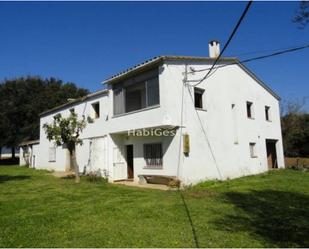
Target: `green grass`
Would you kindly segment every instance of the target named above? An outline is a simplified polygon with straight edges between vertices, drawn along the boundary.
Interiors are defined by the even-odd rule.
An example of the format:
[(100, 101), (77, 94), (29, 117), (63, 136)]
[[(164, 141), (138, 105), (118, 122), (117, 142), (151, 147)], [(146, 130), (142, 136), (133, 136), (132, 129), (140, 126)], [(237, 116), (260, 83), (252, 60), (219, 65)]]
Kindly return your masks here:
[(83, 179), (79, 185), (74, 184), (74, 180), (54, 178), (45, 171), (34, 170), (21, 167), (0, 166), (0, 247), (198, 247), (309, 247), (309, 173), (290, 170), (282, 170), (260, 175), (222, 182), (211, 182), (203, 183), (182, 192), (142, 189), (102, 183), (91, 183)]

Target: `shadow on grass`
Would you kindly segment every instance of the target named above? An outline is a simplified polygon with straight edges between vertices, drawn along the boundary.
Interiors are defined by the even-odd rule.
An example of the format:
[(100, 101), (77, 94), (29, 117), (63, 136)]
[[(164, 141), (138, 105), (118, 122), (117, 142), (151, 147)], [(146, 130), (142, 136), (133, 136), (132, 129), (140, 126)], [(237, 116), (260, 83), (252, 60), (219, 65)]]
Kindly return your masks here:
[(233, 232), (243, 231), (248, 232), (253, 236), (262, 238), (266, 242), (270, 243), (274, 246), (283, 247), (309, 247), (309, 196), (297, 193), (268, 190), (264, 190), (262, 191), (252, 191), (248, 193), (229, 192), (224, 195), (224, 199), (227, 203), (231, 203), (239, 209), (239, 214), (233, 215), (227, 215), (215, 221), (218, 229)]
[(197, 237), (195, 227), (191, 217), (191, 215), (185, 200), (183, 195), (181, 191), (179, 191), (181, 199), (185, 209), (186, 213), (187, 216), (189, 221), (192, 232), (193, 238), (195, 245), (196, 249), (197, 248), (201, 247), (199, 246), (199, 242)]
[(18, 165), (19, 163), (19, 158), (15, 157), (17, 158), (0, 158), (0, 166), (3, 165), (3, 166), (12, 165)]
[(15, 176), (9, 175), (0, 175), (0, 184), (3, 183), (10, 181), (17, 181), (30, 179), (32, 177), (25, 175), (19, 175)]
[(68, 174), (68, 175), (60, 177), (60, 179), (67, 180), (74, 180), (75, 178), (75, 174)]

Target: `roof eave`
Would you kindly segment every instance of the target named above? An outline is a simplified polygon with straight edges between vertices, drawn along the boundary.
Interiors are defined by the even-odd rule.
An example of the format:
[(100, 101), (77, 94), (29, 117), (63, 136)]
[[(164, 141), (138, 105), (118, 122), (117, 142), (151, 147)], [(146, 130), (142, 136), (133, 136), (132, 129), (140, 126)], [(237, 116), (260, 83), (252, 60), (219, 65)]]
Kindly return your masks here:
[(19, 144), (19, 146), (29, 145), (38, 144), (40, 143), (40, 140), (39, 139), (37, 140), (24, 141)]
[(281, 97), (277, 94), (263, 81), (259, 78), (247, 67), (238, 60), (236, 61), (238, 61), (238, 65), (253, 78), (266, 90), (274, 97), (279, 101), (281, 101)]
[(105, 84), (112, 84), (120, 81), (126, 78), (137, 74), (141, 72), (145, 71), (154, 67), (161, 64), (164, 60), (164, 56), (159, 56), (161, 57), (157, 57), (154, 59), (149, 61), (144, 64), (141, 64), (136, 67), (131, 68), (126, 71), (115, 76), (107, 79), (100, 83)]
[[(217, 58), (203, 57), (182, 56), (159, 56), (152, 59), (150, 59), (150, 60), (140, 64), (137, 66), (130, 68), (127, 70), (117, 75), (111, 77), (100, 83), (105, 84), (113, 84), (133, 75), (140, 73), (141, 71), (145, 71), (155, 66), (160, 64), (165, 61), (195, 61), (200, 62), (209, 61), (213, 61)], [(219, 62), (220, 61), (234, 61), (238, 59), (234, 57), (228, 57), (226, 58), (220, 58)]]
[(69, 102), (63, 104), (55, 107), (46, 111), (43, 112), (39, 114), (39, 117), (46, 115), (69, 106), (79, 103), (81, 103), (88, 99), (96, 96), (102, 94), (108, 94), (108, 90), (106, 89), (98, 91), (97, 92), (91, 93), (83, 97), (78, 98)]

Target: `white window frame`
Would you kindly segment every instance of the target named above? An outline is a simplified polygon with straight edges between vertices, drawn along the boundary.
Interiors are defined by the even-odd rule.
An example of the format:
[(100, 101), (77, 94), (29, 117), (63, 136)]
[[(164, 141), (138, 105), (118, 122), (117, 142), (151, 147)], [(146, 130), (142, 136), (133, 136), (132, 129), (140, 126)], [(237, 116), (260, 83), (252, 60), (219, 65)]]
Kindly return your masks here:
[[(194, 98), (194, 107), (199, 110), (203, 110), (204, 108), (204, 97), (205, 89), (200, 88), (196, 87), (193, 88)], [(197, 107), (195, 102), (196, 100), (195, 95), (196, 91), (199, 94), (201, 94), (201, 107)]]
[(250, 157), (253, 158), (257, 158), (257, 146), (255, 142), (250, 142), (249, 145)]
[[(163, 146), (161, 142), (157, 142), (155, 143), (145, 143), (143, 146), (143, 155), (145, 162), (145, 168), (158, 169), (162, 169), (163, 167)], [(146, 146), (155, 146), (158, 145), (160, 146), (161, 153), (161, 157), (159, 158), (146, 158)], [(150, 161), (148, 160), (155, 162), (154, 164), (151, 164), (146, 161)], [(158, 162), (160, 163), (157, 163)]]
[[(265, 104), (264, 110), (265, 116), (265, 120), (270, 122), (271, 120), (272, 122), (271, 115), (271, 107), (266, 105)], [(268, 119), (267, 117), (268, 115)]]
[[(251, 101), (246, 101), (246, 110), (247, 118), (250, 119), (254, 119), (255, 115), (254, 114), (254, 103)], [(248, 113), (248, 104), (250, 104), (250, 114), (251, 114), (249, 118)]]
[(54, 145), (53, 147), (49, 147), (49, 160), (47, 161), (52, 162), (56, 162), (56, 148)]
[[(100, 101), (95, 102), (91, 103), (92, 113), (92, 118), (95, 119), (99, 119), (101, 115), (100, 114), (101, 110), (100, 105)], [(97, 113), (94, 106), (97, 105), (99, 106), (99, 112)]]

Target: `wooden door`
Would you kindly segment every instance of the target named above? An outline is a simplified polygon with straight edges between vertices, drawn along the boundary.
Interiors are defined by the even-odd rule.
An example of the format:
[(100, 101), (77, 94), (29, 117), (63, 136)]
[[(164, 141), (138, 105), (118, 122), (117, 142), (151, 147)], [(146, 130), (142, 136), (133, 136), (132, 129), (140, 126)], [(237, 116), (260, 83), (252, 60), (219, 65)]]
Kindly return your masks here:
[(276, 144), (277, 140), (266, 139), (266, 144), (267, 156), (268, 168), (271, 169), (277, 168), (277, 161)]
[(134, 158), (133, 149), (133, 145), (127, 145), (126, 148), (127, 170), (128, 179), (133, 179), (134, 177)]

